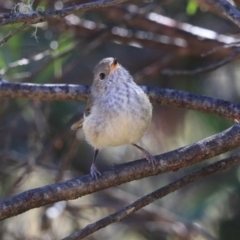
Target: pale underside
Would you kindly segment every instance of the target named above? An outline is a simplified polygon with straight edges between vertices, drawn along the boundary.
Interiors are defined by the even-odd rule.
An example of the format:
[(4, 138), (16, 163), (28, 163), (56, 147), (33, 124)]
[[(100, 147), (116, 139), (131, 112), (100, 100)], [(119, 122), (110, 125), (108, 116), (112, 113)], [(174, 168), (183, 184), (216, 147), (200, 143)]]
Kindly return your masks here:
[(141, 88), (136, 85), (130, 91), (126, 99), (126, 91), (123, 89), (111, 91), (109, 94), (96, 101), (91, 108), (91, 113), (87, 116), (85, 116), (83, 123), (83, 129), (87, 141), (96, 149), (114, 146), (118, 146), (135, 143), (139, 141), (147, 130), (151, 121), (152, 113), (152, 107), (150, 101)]

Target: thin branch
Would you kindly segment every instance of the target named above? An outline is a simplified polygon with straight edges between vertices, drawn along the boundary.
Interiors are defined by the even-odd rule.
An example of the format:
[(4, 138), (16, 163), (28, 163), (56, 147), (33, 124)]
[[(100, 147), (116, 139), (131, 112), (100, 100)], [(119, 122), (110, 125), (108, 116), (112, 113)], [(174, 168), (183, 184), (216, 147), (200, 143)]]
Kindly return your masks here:
[(226, 16), (239, 27), (240, 27), (240, 12), (231, 4), (228, 1), (224, 0), (208, 0), (208, 2), (216, 8)]
[(76, 152), (78, 148), (78, 146), (77, 146), (79, 142), (77, 139), (76, 137), (72, 143), (71, 141), (68, 147), (68, 151), (66, 151), (66, 152), (60, 160), (61, 164), (61, 165), (55, 177), (55, 182), (58, 182), (62, 180), (65, 172), (69, 167), (71, 162), (73, 159), (73, 157)]
[(220, 46), (215, 47), (212, 49), (206, 52), (201, 54), (201, 57), (205, 57), (210, 55), (214, 53), (223, 49), (233, 48), (235, 47), (239, 47), (240, 45), (240, 41), (238, 41), (228, 44), (224, 44)]
[(38, 53), (28, 58), (23, 58), (16, 61), (15, 61), (8, 63), (8, 65), (4, 68), (0, 69), (0, 75), (4, 76), (3, 75), (8, 71), (11, 69), (16, 67), (30, 64), (33, 61), (39, 61), (48, 56), (52, 53), (51, 52), (50, 50), (46, 50), (40, 53)]
[(234, 50), (232, 54), (225, 58), (224, 58), (220, 61), (216, 63), (211, 64), (205, 67), (200, 67), (196, 69), (192, 70), (182, 70), (166, 69), (161, 72), (162, 74), (171, 76), (176, 75), (194, 75), (196, 74), (209, 72), (227, 64), (228, 63), (230, 63), (240, 52), (240, 48), (236, 48), (238, 49)]
[[(147, 218), (147, 221), (154, 221), (157, 225), (159, 222), (159, 229), (161, 229), (161, 223), (163, 222), (170, 226), (167, 230), (169, 234), (173, 233), (177, 236), (184, 238), (184, 239), (193, 235), (200, 235), (207, 240), (218, 240), (211, 235), (208, 231), (204, 229), (199, 225), (192, 221), (184, 218), (157, 204), (153, 203), (143, 208), (140, 212), (133, 217), (133, 222), (140, 217), (143, 221)], [(113, 203), (117, 206), (122, 206), (122, 204), (129, 204), (135, 201), (140, 197), (116, 187), (114, 188), (105, 189), (104, 191), (107, 195), (108, 200), (110, 197), (110, 204)], [(184, 227), (178, 228), (180, 222)], [(121, 205), (116, 203), (121, 202)], [(164, 226), (162, 228), (164, 231)]]
[[(81, 55), (77, 58), (74, 59), (67, 64), (66, 64), (62, 70), (62, 75), (52, 80), (53, 84), (55, 82), (59, 82), (60, 78), (63, 78), (64, 75), (72, 70), (79, 62), (82, 59), (94, 49), (97, 48), (108, 35), (107, 29), (102, 29), (97, 32), (93, 34), (90, 34), (90, 36), (86, 37), (83, 41), (77, 44), (76, 47), (81, 48), (81, 46), (84, 46), (82, 50), (81, 51)], [(62, 55), (60, 55), (53, 58), (49, 59), (47, 63), (43, 64), (45, 65), (41, 67), (31, 74), (31, 75), (28, 79), (33, 77), (40, 72), (57, 58), (62, 57)], [(87, 43), (87, 46), (83, 45)]]
[(134, 75), (133, 77), (136, 82), (138, 83), (145, 79), (148, 79), (149, 77), (156, 76), (159, 72), (163, 71), (163, 70), (170, 62), (175, 60), (177, 54), (175, 53), (170, 53), (165, 56), (161, 56), (163, 57), (157, 61), (156, 61), (153, 63), (152, 63), (135, 74)]
[(6, 14), (5, 13), (4, 18), (0, 19), (0, 26), (8, 24), (10, 24), (22, 22), (26, 22), (30, 24), (34, 24), (37, 23), (51, 20), (56, 19), (61, 19), (68, 15), (75, 13), (75, 12), (86, 11), (98, 8), (107, 7), (123, 3), (129, 1), (127, 0), (98, 0), (100, 1), (88, 2), (90, 3), (79, 4), (59, 10), (55, 10), (47, 12), (35, 11), (31, 13), (27, 14), (16, 13)]
[[(206, 52), (217, 46), (221, 46), (224, 44), (228, 44), (239, 41), (237, 40), (239, 39), (225, 35), (220, 35), (216, 32), (201, 28), (201, 29), (192, 25), (182, 23), (158, 14), (154, 13), (155, 17), (158, 21), (150, 20), (144, 17), (131, 19), (126, 22), (123, 28), (122, 23), (123, 19), (131, 13), (124, 8), (112, 7), (104, 11), (104, 17), (107, 16), (114, 21), (118, 21), (118, 25), (113, 27), (109, 33), (108, 40), (115, 41), (130, 45), (136, 43), (144, 47), (155, 48), (159, 50), (163, 48), (165, 51), (176, 52), (179, 50), (178, 54), (188, 56), (190, 55), (199, 57), (203, 52)], [(74, 28), (78, 34), (82, 36), (99, 31), (99, 24), (97, 24), (91, 29), (87, 28), (84, 23), (85, 19), (81, 17), (81, 22), (77, 24), (71, 21), (71, 19), (66, 19), (66, 21), (60, 21), (64, 28), (71, 30)], [(215, 53), (214, 57), (226, 57), (233, 52), (228, 48), (224, 48), (223, 50)], [(209, 34), (214, 37), (209, 38)], [(202, 38), (206, 40), (198, 40)], [(132, 19), (135, 22), (132, 24)], [(132, 30), (134, 26), (135, 30)]]
[[(136, 12), (133, 17), (128, 18), (134, 14), (125, 8), (119, 7), (112, 7), (109, 9), (102, 9), (102, 11), (109, 19), (117, 21), (120, 25), (123, 21), (126, 26), (123, 30), (132, 29), (132, 27), (137, 29), (141, 29), (140, 33), (141, 39), (147, 39), (161, 41), (162, 37), (165, 45), (173, 45), (177, 46), (183, 50), (181, 54), (187, 55), (189, 52), (196, 55), (200, 55), (204, 52), (208, 51), (214, 47), (219, 46), (223, 44), (229, 44), (238, 41), (238, 39), (234, 37), (226, 35), (220, 34), (211, 30), (204, 28), (199, 27), (186, 23), (180, 22), (155, 12), (151, 11), (145, 16)], [(225, 51), (221, 51), (220, 55), (223, 56), (229, 55), (229, 52), (226, 48)], [(134, 8), (137, 8), (136, 4)]]
[(88, 175), (56, 184), (49, 185), (34, 189), (29, 190), (12, 197), (0, 203), (0, 220), (17, 215), (31, 209), (53, 203), (58, 201), (75, 199), (101, 190), (135, 180), (163, 173), (164, 172), (175, 171), (179, 169), (218, 155), (225, 152), (232, 150), (240, 145), (240, 124), (236, 124), (225, 131), (212, 136), (190, 145), (170, 152), (155, 156), (158, 164), (153, 171), (152, 167), (143, 159), (119, 165), (105, 171), (101, 172), (101, 178), (97, 182)]
[(17, 34), (29, 26), (30, 24), (25, 22), (23, 25), (12, 32), (11, 32), (5, 37), (1, 40), (0, 41), (0, 46), (7, 42), (10, 38)]
[[(240, 105), (228, 101), (186, 92), (177, 90), (168, 89), (146, 86), (141, 86), (142, 88), (150, 98), (153, 103), (159, 104), (163, 106), (174, 107), (196, 110), (217, 115), (218, 116), (233, 120), (240, 119)], [(35, 100), (61, 100), (82, 101), (86, 101), (88, 97), (90, 90), (90, 86), (67, 84), (43, 84), (21, 83), (10, 83), (0, 79), (0, 98), (25, 98)]]
[(157, 200), (189, 184), (205, 177), (212, 174), (226, 169), (240, 162), (240, 153), (235, 155), (202, 168), (199, 170), (189, 174), (151, 193), (141, 198), (124, 208), (98, 221), (88, 225), (84, 228), (63, 239), (64, 240), (77, 240), (82, 239), (87, 236), (115, 222), (118, 222), (122, 220), (131, 215), (140, 209)]

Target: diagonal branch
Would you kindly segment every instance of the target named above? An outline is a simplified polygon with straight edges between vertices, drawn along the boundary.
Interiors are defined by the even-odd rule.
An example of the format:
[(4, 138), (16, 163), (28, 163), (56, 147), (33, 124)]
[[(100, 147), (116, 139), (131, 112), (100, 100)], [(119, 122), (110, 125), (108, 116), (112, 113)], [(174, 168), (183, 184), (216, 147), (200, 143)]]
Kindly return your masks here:
[(185, 147), (156, 156), (158, 164), (154, 170), (152, 168), (144, 159), (119, 165), (102, 172), (101, 178), (97, 182), (89, 175), (63, 182), (29, 190), (12, 197), (0, 203), (0, 220), (17, 215), (31, 209), (42, 206), (59, 201), (75, 199), (85, 195), (128, 182), (163, 173), (163, 172), (176, 171), (177, 169), (185, 167), (234, 149), (240, 145), (240, 124), (236, 124), (225, 131)]
[(240, 48), (236, 48), (238, 49), (234, 49), (234, 51), (227, 57), (226, 57), (215, 63), (213, 63), (205, 67), (200, 67), (196, 69), (192, 70), (180, 70), (168, 69), (164, 69), (162, 72), (162, 74), (171, 76), (175, 75), (194, 75), (196, 74), (209, 72), (227, 64), (228, 63), (230, 63), (235, 57), (239, 55), (240, 51)]
[(51, 20), (64, 18), (64, 17), (73, 13), (82, 11), (86, 11), (98, 8), (107, 7), (123, 3), (129, 1), (127, 0), (100, 0), (96, 1), (82, 4), (78, 4), (70, 7), (64, 8), (60, 10), (55, 10), (47, 12), (34, 11), (34, 12), (27, 14), (16, 13), (6, 14), (5, 13), (4, 18), (0, 19), (0, 26), (8, 24), (10, 24), (22, 22), (26, 22), (30, 24), (34, 24), (37, 23)]
[(224, 13), (225, 17), (226, 16), (239, 27), (240, 27), (240, 13), (232, 4), (225, 0), (208, 0), (208, 2), (212, 4), (214, 7), (218, 8), (220, 12)]
[(189, 184), (205, 177), (212, 174), (226, 169), (236, 164), (240, 163), (240, 153), (202, 168), (199, 170), (189, 174), (151, 193), (139, 199), (131, 204), (120, 210), (94, 223), (88, 225), (84, 228), (63, 239), (66, 240), (77, 240), (82, 239), (87, 236), (115, 222), (118, 222), (122, 220), (131, 215), (140, 209), (157, 200)]
[(12, 32), (11, 32), (5, 37), (1, 40), (0, 41), (0, 46), (7, 42), (10, 38), (17, 34), (29, 26), (29, 23), (24, 23), (24, 24)]
[[(168, 233), (173, 234), (180, 238), (184, 237), (189, 240), (188, 237), (197, 235), (201, 236), (206, 240), (219, 240), (214, 237), (206, 230), (196, 223), (181, 216), (172, 212), (157, 204), (153, 203), (148, 205), (142, 209), (137, 215), (133, 216), (133, 222), (140, 217), (144, 221), (155, 221), (155, 223), (160, 223), (165, 222), (164, 223), (168, 224)], [(111, 201), (121, 202), (121, 205), (117, 203), (117, 206), (121, 206), (123, 204), (128, 205), (132, 202), (136, 202), (139, 197), (127, 191), (115, 187), (104, 190), (104, 193), (107, 194)], [(160, 231), (160, 229), (164, 230), (165, 229), (164, 225), (158, 227)], [(179, 225), (180, 224), (184, 227), (178, 228)]]
[[(142, 86), (142, 88), (148, 95), (153, 103), (161, 104), (162, 106), (175, 107), (196, 110), (217, 115), (226, 118), (234, 120), (235, 119), (240, 119), (240, 105), (228, 101), (186, 92), (177, 90), (159, 88), (155, 87), (146, 86)], [(35, 100), (63, 100), (82, 101), (86, 101), (88, 97), (90, 90), (90, 86), (67, 84), (43, 84), (21, 83), (10, 83), (0, 79), (0, 98), (25, 98)]]

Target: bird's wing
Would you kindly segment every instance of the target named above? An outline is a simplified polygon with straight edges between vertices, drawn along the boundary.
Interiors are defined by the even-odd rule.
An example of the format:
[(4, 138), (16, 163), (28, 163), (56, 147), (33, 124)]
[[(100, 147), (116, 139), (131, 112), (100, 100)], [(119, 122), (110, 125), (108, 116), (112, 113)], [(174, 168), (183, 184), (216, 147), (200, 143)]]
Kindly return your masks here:
[[(86, 117), (86, 116), (90, 115), (91, 111), (91, 108), (93, 104), (93, 98), (90, 96), (87, 102), (87, 104), (86, 108), (84, 112), (84, 116)], [(83, 123), (84, 121), (84, 117), (82, 117), (82, 118), (71, 126), (72, 131), (73, 130), (76, 130), (82, 128)]]
[(81, 118), (80, 120), (75, 123), (71, 126), (71, 129), (76, 131), (78, 129), (82, 128), (82, 123), (83, 125), (84, 118)]
[(93, 105), (93, 99), (92, 95), (90, 95), (87, 102), (86, 108), (84, 114), (84, 116), (89, 116), (91, 112), (91, 109)]

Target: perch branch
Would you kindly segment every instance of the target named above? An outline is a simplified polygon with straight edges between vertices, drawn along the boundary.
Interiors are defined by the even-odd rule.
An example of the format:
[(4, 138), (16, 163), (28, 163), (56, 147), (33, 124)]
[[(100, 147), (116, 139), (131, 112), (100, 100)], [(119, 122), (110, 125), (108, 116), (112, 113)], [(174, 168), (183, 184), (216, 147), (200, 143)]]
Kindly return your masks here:
[(240, 153), (235, 155), (204, 167), (199, 170), (189, 174), (161, 188), (160, 188), (153, 192), (139, 199), (131, 204), (120, 210), (94, 223), (88, 225), (84, 228), (63, 239), (64, 240), (77, 240), (82, 239), (87, 236), (115, 222), (118, 222), (124, 219), (134, 213), (140, 209), (157, 200), (189, 184), (207, 176), (212, 174), (226, 169), (240, 162)]
[[(161, 104), (162, 106), (175, 107), (196, 110), (217, 115), (218, 116), (233, 120), (236, 119), (240, 119), (240, 105), (228, 101), (186, 92), (182, 91), (146, 86), (141, 86), (142, 88), (150, 98), (153, 103)], [(67, 84), (43, 84), (21, 83), (10, 83), (0, 79), (0, 98), (25, 98), (35, 100), (63, 100), (82, 101), (86, 101), (88, 97), (90, 90), (90, 86)]]
[(179, 169), (218, 155), (225, 152), (232, 150), (240, 145), (240, 124), (235, 124), (230, 128), (222, 132), (195, 143), (179, 149), (155, 156), (158, 164), (153, 171), (152, 167), (143, 159), (119, 165), (102, 172), (101, 178), (97, 182), (88, 175), (74, 179), (29, 190), (19, 194), (1, 202), (0, 203), (0, 220), (17, 215), (31, 209), (53, 203), (58, 201), (75, 199), (85, 195), (128, 182), (163, 173), (164, 172), (175, 171)]

